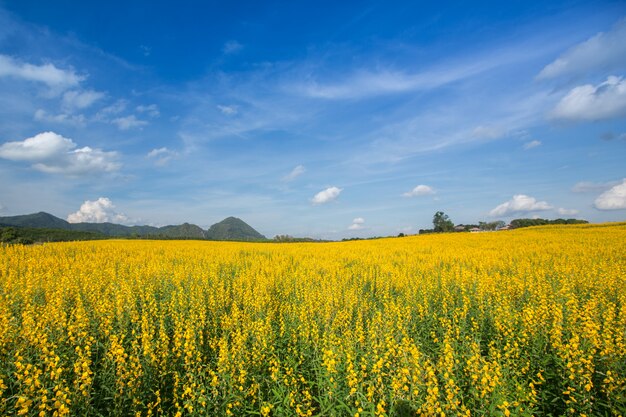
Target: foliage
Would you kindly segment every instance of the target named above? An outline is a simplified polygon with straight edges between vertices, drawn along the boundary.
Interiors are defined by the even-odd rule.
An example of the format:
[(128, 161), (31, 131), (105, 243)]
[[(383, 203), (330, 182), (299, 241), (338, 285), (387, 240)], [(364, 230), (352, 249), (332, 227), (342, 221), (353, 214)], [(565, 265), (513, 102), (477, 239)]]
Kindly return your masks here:
[(515, 219), (510, 222), (512, 228), (517, 228), (535, 226), (551, 225), (578, 224), (586, 224), (589, 222), (585, 220), (575, 219), (561, 219), (561, 218), (553, 220), (543, 219), (532, 219), (524, 218), (522, 219)]
[(450, 232), (454, 230), (454, 224), (444, 212), (438, 210), (433, 217), (433, 221), (434, 231), (438, 233), (443, 232)]
[(0, 242), (4, 243), (21, 244), (29, 244), (41, 242), (52, 242), (75, 241), (100, 239), (107, 238), (104, 235), (90, 232), (81, 232), (58, 229), (35, 228), (13, 227), (0, 227)]
[(501, 233), (433, 235), (351, 242), (275, 244), (191, 241), (103, 241), (0, 246), (0, 415), (113, 416), (155, 415), (358, 416), (410, 415), (543, 416), (618, 416), (626, 410), (626, 223), (604, 225), (548, 226)]

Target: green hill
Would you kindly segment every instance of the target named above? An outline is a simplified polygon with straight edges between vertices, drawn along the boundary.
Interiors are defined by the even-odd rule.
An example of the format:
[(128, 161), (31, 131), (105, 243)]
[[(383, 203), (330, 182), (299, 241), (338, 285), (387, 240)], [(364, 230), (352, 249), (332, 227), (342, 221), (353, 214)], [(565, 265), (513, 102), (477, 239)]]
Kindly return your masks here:
[[(20, 228), (41, 228), (49, 229), (46, 233), (51, 234), (51, 229), (89, 233), (111, 237), (137, 237), (181, 239), (198, 239), (221, 240), (250, 241), (262, 240), (266, 238), (243, 221), (234, 217), (230, 217), (214, 225), (207, 231), (194, 224), (185, 223), (181, 225), (170, 225), (162, 227), (144, 226), (128, 226), (111, 223), (71, 223), (45, 212), (40, 212), (32, 214), (4, 217), (0, 217), (0, 226), (4, 226)], [(79, 237), (94, 238), (91, 234), (82, 235), (76, 234), (71, 236), (77, 240), (83, 240)], [(44, 233), (40, 231), (38, 236)], [(35, 233), (31, 231), (29, 235)], [(40, 237), (36, 240), (41, 241)]]
[(0, 217), (0, 225), (9, 226), (21, 227), (44, 228), (59, 229), (70, 230), (72, 225), (68, 222), (45, 212), (32, 213), (34, 214), (5, 217)]
[(229, 217), (211, 226), (207, 232), (207, 239), (213, 240), (253, 241), (265, 240), (265, 237), (239, 218), (233, 217)]
[(206, 233), (203, 229), (196, 225), (187, 223), (180, 225), (172, 225), (166, 226), (159, 228), (159, 234), (166, 237), (171, 238), (193, 238), (202, 239), (206, 238)]

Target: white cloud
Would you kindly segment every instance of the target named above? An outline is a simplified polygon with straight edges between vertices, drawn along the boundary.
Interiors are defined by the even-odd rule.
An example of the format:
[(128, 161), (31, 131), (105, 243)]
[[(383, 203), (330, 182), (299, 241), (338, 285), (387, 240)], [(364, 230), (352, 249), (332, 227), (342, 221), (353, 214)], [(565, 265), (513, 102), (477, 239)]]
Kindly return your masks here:
[(311, 200), (313, 204), (324, 204), (332, 201), (336, 199), (342, 191), (342, 189), (334, 186), (328, 188), (317, 193)]
[(601, 183), (597, 183), (586, 181), (582, 181), (584, 182), (579, 182), (575, 184), (572, 188), (572, 192), (579, 193), (595, 192), (599, 192), (607, 190), (613, 186), (618, 184), (618, 181), (612, 181)]
[(506, 134), (506, 131), (500, 128), (492, 126), (477, 126), (472, 132), (472, 137), (476, 139), (496, 139), (500, 138)]
[(0, 77), (9, 77), (16, 78), (28, 81), (39, 82), (45, 84), (53, 90), (62, 91), (77, 85), (86, 78), (76, 74), (73, 69), (67, 70), (59, 69), (54, 65), (49, 63), (41, 65), (35, 65), (21, 62), (7, 55), (0, 55)]
[(99, 100), (105, 97), (105, 93), (92, 90), (72, 90), (64, 93), (62, 100), (62, 105), (65, 109), (69, 110), (78, 109), (83, 109), (89, 107), (94, 103)]
[(111, 120), (111, 123), (116, 125), (120, 130), (128, 130), (132, 128), (141, 128), (144, 126), (149, 125), (147, 121), (137, 119), (133, 114), (129, 116), (121, 117)]
[(626, 82), (621, 77), (609, 76), (606, 81), (596, 86), (590, 84), (579, 86), (574, 88), (564, 97), (560, 101), (551, 113), (551, 117), (555, 119), (591, 121), (621, 117), (626, 115)]
[(136, 111), (139, 113), (145, 113), (151, 117), (156, 117), (160, 116), (160, 112), (158, 106), (155, 104), (152, 104), (148, 105), (140, 105), (136, 107)]
[(55, 115), (48, 113), (42, 109), (38, 109), (34, 115), (34, 119), (38, 121), (42, 121), (56, 123), (66, 124), (78, 126), (84, 126), (86, 123), (86, 119), (84, 115), (80, 114), (70, 114), (64, 113)]
[(224, 105), (218, 105), (216, 106), (223, 114), (228, 115), (234, 115), (238, 113), (238, 111), (237, 106), (231, 105), (230, 106)]
[(72, 140), (52, 132), (45, 132), (22, 141), (6, 142), (0, 146), (0, 158), (16, 161), (24, 161), (32, 163), (33, 168), (42, 172), (69, 175), (75, 175), (102, 172), (111, 172), (119, 169), (120, 164), (115, 161), (117, 157), (117, 152), (106, 152), (99, 149), (94, 149), (87, 147), (76, 149), (77, 145)]
[(541, 141), (537, 140), (534, 140), (524, 143), (523, 148), (525, 150), (529, 150), (537, 147), (541, 145), (542, 143)]
[(240, 51), (243, 47), (244, 46), (235, 40), (229, 40), (224, 44), (223, 49), (222, 48), (224, 54), (232, 54)]
[(126, 109), (128, 104), (127, 100), (119, 99), (114, 103), (100, 110), (96, 116), (96, 118), (101, 120), (106, 119), (111, 115), (118, 114), (122, 112)]
[(435, 194), (435, 192), (433, 188), (427, 185), (419, 185), (415, 187), (414, 187), (411, 191), (403, 193), (404, 198), (405, 197), (413, 197), (426, 195)]
[(364, 228), (364, 224), (365, 222), (364, 218), (360, 217), (356, 217), (358, 218), (353, 219), (352, 224), (347, 228), (350, 230), (360, 230)]
[(157, 166), (163, 166), (167, 164), (170, 160), (178, 156), (178, 153), (169, 149), (165, 147), (161, 147), (163, 148), (153, 149), (147, 154), (147, 158), (154, 159)]
[(558, 214), (564, 216), (573, 216), (578, 214), (579, 212), (579, 210), (574, 209), (558, 208), (557, 211)]
[(600, 32), (594, 36), (570, 49), (551, 63), (544, 67), (537, 77), (539, 79), (548, 79), (566, 75), (582, 75), (595, 70), (602, 70), (606, 71), (621, 70), (626, 60), (626, 19), (621, 19), (611, 31), (604, 33)]
[(595, 207), (600, 210), (613, 210), (626, 209), (626, 177), (622, 182), (614, 186), (597, 197), (594, 203)]
[(536, 211), (544, 211), (554, 208), (545, 201), (538, 201), (534, 198), (523, 194), (517, 194), (519, 195), (514, 195), (512, 199), (501, 204), (489, 212), (492, 217), (503, 216), (509, 216), (507, 215), (526, 213)]
[(114, 222), (119, 223), (128, 221), (128, 217), (123, 214), (118, 213), (114, 211), (115, 206), (109, 198), (101, 197), (93, 201), (88, 200), (83, 203), (78, 211), (67, 216), (67, 221), (71, 223), (77, 223), (86, 222), (93, 223)]
[(285, 182), (291, 181), (303, 174), (306, 170), (304, 166), (302, 165), (296, 165), (290, 173), (283, 177), (283, 181), (287, 181)]

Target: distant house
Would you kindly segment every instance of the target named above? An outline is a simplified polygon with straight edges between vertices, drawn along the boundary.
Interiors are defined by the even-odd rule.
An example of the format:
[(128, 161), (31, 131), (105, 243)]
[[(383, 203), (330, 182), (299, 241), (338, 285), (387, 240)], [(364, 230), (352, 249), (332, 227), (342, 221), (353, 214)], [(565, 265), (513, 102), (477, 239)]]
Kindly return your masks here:
[(481, 229), (477, 227), (474, 227), (470, 229), (470, 232), (474, 233), (481, 232)]
[(465, 230), (465, 226), (463, 225), (458, 225), (454, 227), (454, 231), (457, 232), (464, 232)]
[(499, 231), (509, 230), (511, 229), (511, 225), (509, 224), (510, 225), (506, 225), (497, 229)]

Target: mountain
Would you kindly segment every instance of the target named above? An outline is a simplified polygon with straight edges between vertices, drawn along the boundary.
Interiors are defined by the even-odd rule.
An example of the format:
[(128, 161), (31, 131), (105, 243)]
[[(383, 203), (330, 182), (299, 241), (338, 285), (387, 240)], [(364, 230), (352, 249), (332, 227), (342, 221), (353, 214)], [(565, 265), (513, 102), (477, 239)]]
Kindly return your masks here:
[(235, 217), (229, 217), (213, 225), (207, 230), (207, 239), (212, 240), (225, 240), (250, 241), (265, 240), (266, 238), (246, 223), (240, 219)]
[(128, 226), (111, 223), (71, 223), (45, 212), (33, 213), (35, 214), (4, 217), (0, 217), (0, 226), (58, 229), (71, 231), (96, 233), (112, 237), (145, 237), (183, 239), (235, 240), (240, 241), (264, 240), (266, 238), (243, 221), (234, 217), (230, 217), (214, 225), (207, 231), (194, 224), (185, 223), (181, 225), (170, 225), (162, 227), (144, 226)]
[(0, 217), (0, 225), (20, 227), (47, 228), (70, 230), (71, 226), (69, 222), (56, 217), (48, 213), (42, 212), (32, 214), (7, 217)]
[(195, 238), (202, 239), (206, 238), (206, 231), (194, 224), (185, 223), (181, 225), (172, 225), (166, 226), (159, 228), (159, 234), (171, 238)]

